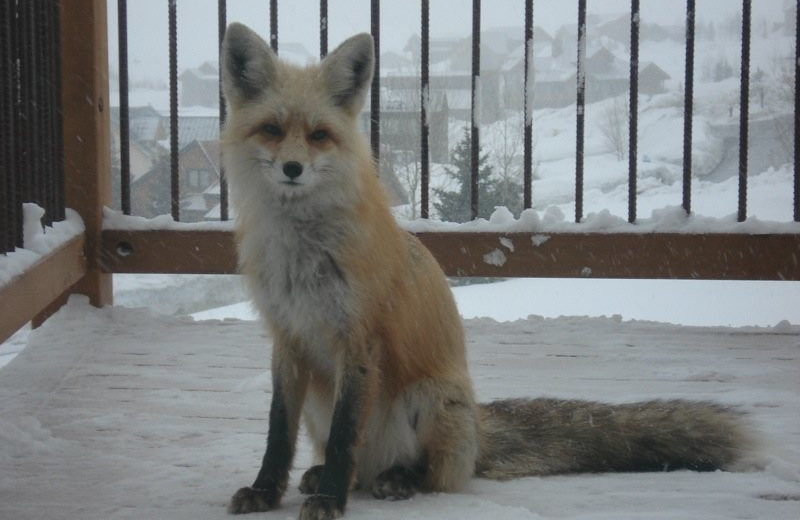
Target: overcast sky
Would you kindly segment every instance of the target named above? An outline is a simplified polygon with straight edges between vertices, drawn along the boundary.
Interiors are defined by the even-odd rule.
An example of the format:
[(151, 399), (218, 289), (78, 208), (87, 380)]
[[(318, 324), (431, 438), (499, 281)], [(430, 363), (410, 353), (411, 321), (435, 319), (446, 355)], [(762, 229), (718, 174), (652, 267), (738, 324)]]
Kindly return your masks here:
[[(137, 0), (128, 2), (130, 78), (168, 78), (167, 40), (167, 0)], [(217, 0), (177, 0), (178, 14), (179, 70), (195, 67), (207, 60), (217, 61)], [(315, 56), (319, 50), (319, 2), (315, 0), (279, 0), (279, 42), (300, 42)], [(381, 51), (401, 50), (411, 35), (420, 33), (420, 2), (415, 0), (381, 0)], [(329, 0), (329, 49), (350, 35), (370, 30), (370, 2), (366, 0)], [(430, 0), (431, 36), (467, 36), (471, 32), (472, 0)], [(553, 33), (561, 25), (577, 22), (577, 0), (534, 0), (534, 23)], [(480, 20), (484, 28), (523, 25), (524, 0), (484, 0)], [(228, 0), (228, 22), (237, 21), (247, 24), (266, 38), (269, 30), (268, 0)], [(681, 0), (641, 0), (641, 14), (643, 23), (683, 24), (686, 3)], [(741, 0), (697, 0), (698, 21), (716, 20), (720, 22), (741, 9)], [(783, 0), (753, 0), (753, 17), (777, 21), (782, 19)], [(624, 13), (630, 9), (630, 0), (587, 0), (589, 14)], [(117, 69), (117, 0), (109, 0), (109, 16), (110, 60), (113, 68)]]

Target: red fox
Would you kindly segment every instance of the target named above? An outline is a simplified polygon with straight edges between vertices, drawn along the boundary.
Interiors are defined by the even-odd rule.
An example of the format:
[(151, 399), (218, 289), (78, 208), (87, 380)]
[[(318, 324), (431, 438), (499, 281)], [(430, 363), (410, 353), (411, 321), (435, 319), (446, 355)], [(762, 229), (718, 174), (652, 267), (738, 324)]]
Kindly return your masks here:
[(300, 519), (329, 519), (343, 515), (350, 488), (366, 489), (379, 499), (410, 498), (417, 491), (458, 491), (472, 476), (499, 479), (572, 472), (639, 471), (674, 469), (712, 470), (732, 466), (748, 446), (748, 435), (738, 413), (716, 404), (673, 400), (616, 405), (547, 399), (509, 400), (477, 405), (468, 371), (462, 323), (445, 277), (437, 262), (415, 237), (399, 228), (388, 208), (367, 143), (356, 126), (375, 67), (371, 35), (361, 34), (348, 39), (315, 66), (299, 67), (280, 61), (261, 37), (240, 23), (228, 26), (223, 45), (223, 90), (229, 113), (223, 136), (223, 155), (234, 204), (240, 265), (258, 309), (274, 339), (272, 366), (273, 389), (266, 452), (254, 485), (237, 490), (229, 505), (230, 514), (276, 509), (286, 487), (302, 414), (320, 463), (303, 474), (299, 490), (310, 495), (301, 507)]

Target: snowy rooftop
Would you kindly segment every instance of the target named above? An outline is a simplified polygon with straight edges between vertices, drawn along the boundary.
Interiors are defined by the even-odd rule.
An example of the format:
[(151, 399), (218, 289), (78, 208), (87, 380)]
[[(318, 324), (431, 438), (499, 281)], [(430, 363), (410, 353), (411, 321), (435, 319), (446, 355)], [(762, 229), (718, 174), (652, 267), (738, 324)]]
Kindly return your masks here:
[[(228, 518), (224, 510), (231, 492), (255, 478), (266, 437), (271, 340), (256, 322), (234, 320), (194, 322), (190, 317), (167, 317), (124, 307), (96, 309), (76, 297), (53, 318), (29, 336), (27, 347), (0, 372), (0, 519), (99, 519), (148, 518), (205, 520)], [(605, 318), (532, 318), (503, 324), (485, 318), (465, 321), (473, 379), (480, 399), (541, 395), (620, 402), (661, 397), (715, 400), (744, 410), (763, 439), (762, 468), (747, 472), (624, 474), (604, 474), (522, 479), (503, 483), (475, 479), (463, 493), (422, 495), (405, 502), (382, 502), (360, 493), (351, 495), (347, 519), (469, 518), (518, 519), (539, 518), (797, 518), (800, 507), (800, 378), (800, 328), (783, 323), (771, 328), (699, 328)], [(301, 472), (311, 464), (309, 443), (303, 436), (283, 507), (269, 518), (295, 518), (302, 500), (296, 488)]]

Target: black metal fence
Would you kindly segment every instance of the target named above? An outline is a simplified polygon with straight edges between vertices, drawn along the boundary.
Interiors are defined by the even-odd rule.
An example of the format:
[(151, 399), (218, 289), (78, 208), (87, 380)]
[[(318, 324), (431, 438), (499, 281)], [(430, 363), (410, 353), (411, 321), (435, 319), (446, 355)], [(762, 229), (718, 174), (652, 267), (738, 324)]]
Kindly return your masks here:
[[(631, 0), (630, 15), (630, 64), (628, 170), (628, 221), (635, 222), (637, 218), (638, 113), (640, 1)], [(587, 0), (577, 0), (578, 6), (576, 109), (575, 202), (575, 222), (583, 220), (584, 192), (584, 147), (586, 96), (586, 41), (593, 36), (587, 33)], [(684, 103), (683, 170), (682, 204), (687, 213), (692, 212), (692, 130), (694, 83), (695, 22), (696, 0), (686, 0)], [(739, 134), (739, 178), (738, 219), (744, 221), (747, 213), (747, 177), (750, 69), (750, 43), (752, 0), (741, 0), (742, 12), (741, 88)], [(430, 43), (429, 0), (421, 0), (420, 148), (421, 170), (421, 217), (428, 218), (430, 211), (430, 165), (427, 102), (430, 88), (429, 55)], [(533, 32), (534, 0), (522, 0), (525, 8), (524, 32), (525, 50), (523, 83), (524, 110), (523, 207), (530, 208), (533, 202), (532, 175), (532, 134), (533, 126), (530, 75), (534, 41)], [(480, 22), (481, 0), (472, 0), (472, 92), (470, 140), (471, 144), (471, 189), (470, 208), (472, 219), (478, 215), (478, 172), (480, 137), (475, 94), (480, 73)], [(167, 0), (170, 23), (170, 103), (172, 214), (176, 220), (180, 217), (177, 136), (177, 62), (175, 10), (175, 0)], [(370, 106), (370, 141), (377, 161), (380, 151), (380, 75), (376, 73), (372, 84)], [(800, 163), (797, 159), (800, 116), (797, 109), (800, 95), (795, 87), (794, 170), (794, 221), (800, 221)], [(126, 26), (124, 22), (125, 0), (119, 0), (120, 91), (127, 90)], [(125, 150), (129, 145), (122, 133), (122, 208), (127, 213), (130, 209), (130, 167)], [(320, 0), (320, 57), (326, 55), (328, 43), (328, 1)], [(380, 53), (380, 1), (370, 0), (371, 30), (375, 41), (377, 58)], [(270, 44), (278, 51), (278, 1), (270, 0)], [(221, 219), (228, 219), (227, 190), (223, 176), (221, 180)], [(219, 39), (223, 38), (226, 15), (226, 1), (219, 0)], [(800, 58), (800, 39), (796, 33), (796, 57)], [(800, 69), (800, 62), (795, 58), (795, 82)], [(220, 102), (220, 120), (225, 121), (224, 105)], [(127, 113), (127, 106), (121, 106), (120, 113)], [(128, 100), (121, 94), (121, 105)]]
[(34, 202), (46, 209), (44, 225), (64, 218), (64, 189), (62, 146), (59, 41), (59, 2), (52, 0), (0, 0), (0, 205), (0, 255), (23, 246), (23, 226), (22, 202)]

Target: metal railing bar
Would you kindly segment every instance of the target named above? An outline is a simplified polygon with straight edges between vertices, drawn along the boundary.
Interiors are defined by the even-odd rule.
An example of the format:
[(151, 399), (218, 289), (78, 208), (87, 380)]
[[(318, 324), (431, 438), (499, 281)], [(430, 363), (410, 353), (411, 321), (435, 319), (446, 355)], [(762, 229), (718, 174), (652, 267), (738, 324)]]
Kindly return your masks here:
[(51, 225), (56, 219), (55, 171), (54, 166), (56, 151), (53, 136), (55, 121), (55, 115), (52, 109), (53, 95), (52, 81), (53, 77), (53, 59), (55, 46), (52, 41), (52, 1), (41, 4), (40, 11), (40, 33), (42, 40), (41, 54), (42, 64), (42, 77), (46, 78), (42, 86), (42, 96), (44, 124), (42, 129), (43, 145), (43, 174), (45, 179), (46, 213), (45, 217), (47, 225)]
[(471, 192), (470, 210), (471, 220), (477, 218), (479, 210), (479, 185), (478, 172), (480, 157), (479, 123), (481, 114), (480, 99), (480, 54), (481, 0), (473, 0), (472, 25), (472, 47), (471, 80), (471, 145), (470, 150), (471, 156), (470, 160), (471, 170)]
[(270, 0), (270, 8), (269, 12), (270, 20), (270, 44), (273, 51), (277, 54), (278, 52), (278, 11), (277, 0)]
[(119, 62), (119, 128), (120, 150), (120, 195), (122, 212), (128, 216), (131, 212), (131, 198), (130, 143), (129, 92), (128, 53), (127, 0), (118, 0), (118, 40)]
[(420, 61), (421, 72), (420, 131), (420, 154), (421, 176), (421, 218), (425, 219), (429, 218), (430, 163), (429, 154), (429, 129), (427, 116), (430, 100), (429, 77), (429, 61), (430, 57), (429, 42), (430, 35), (429, 10), (429, 0), (421, 0), (421, 38)]
[(628, 194), (628, 222), (635, 223), (637, 215), (637, 163), (638, 141), (638, 98), (639, 72), (638, 68), (639, 52), (640, 9), (639, 0), (631, 0), (630, 69), (629, 129), (629, 171)]
[(370, 122), (371, 147), (375, 164), (380, 167), (380, 0), (371, 0), (370, 5), (371, 32), (374, 42), (374, 57), (375, 61), (371, 89)]
[(2, 169), (2, 178), (0, 182), (0, 198), (3, 202), (0, 229), (2, 235), (0, 245), (0, 255), (15, 250), (17, 238), (16, 214), (15, 209), (18, 204), (15, 187), (15, 177), (12, 170), (14, 143), (14, 104), (15, 68), (13, 64), (12, 30), (14, 25), (11, 21), (14, 13), (10, 2), (1, 2), (0, 7), (0, 111), (0, 169)]
[(585, 121), (584, 115), (585, 107), (585, 96), (586, 80), (585, 73), (586, 43), (586, 0), (579, 0), (578, 7), (578, 22), (577, 67), (576, 136), (576, 171), (575, 194), (575, 222), (581, 222), (583, 215), (584, 156), (584, 143)]
[(55, 138), (56, 154), (55, 158), (56, 178), (56, 196), (57, 216), (58, 220), (66, 219), (64, 150), (63, 116), (62, 109), (62, 99), (61, 94), (62, 90), (61, 49), (61, 25), (60, 8), (59, 4), (54, 4), (52, 10), (53, 15), (54, 67), (53, 92), (54, 100), (53, 104), (55, 117)]
[[(220, 209), (220, 220), (225, 221), (229, 220), (228, 201), (228, 188), (227, 181), (222, 160), (222, 149), (220, 146), (219, 151), (219, 163)], [(218, 63), (222, 64), (222, 46), (227, 24), (227, 4), (226, 0), (218, 0), (218, 47), (219, 51)], [(219, 92), (219, 117), (220, 133), (222, 133), (226, 117), (226, 109), (222, 86), (222, 75), (220, 74), (218, 86)]]
[(695, 4), (695, 0), (687, 0), (686, 9), (686, 29), (685, 64), (684, 117), (683, 165), (682, 206), (688, 216), (691, 212), (692, 153), (694, 77)]
[[(41, 57), (41, 50), (40, 25), (37, 19), (37, 4), (33, 2), (28, 2), (28, 23), (30, 50), (28, 56), (29, 64), (28, 69), (31, 75), (30, 88), (30, 117), (31, 141), (33, 147), (29, 156), (31, 190), (31, 196), (28, 200), (34, 202), (47, 211), (44, 181), (42, 173), (43, 169), (42, 153), (43, 147), (42, 130), (43, 108), (42, 104)], [(42, 223), (44, 224), (47, 217), (45, 213)]]
[(749, 113), (749, 91), (751, 20), (751, 0), (742, 0), (742, 30), (741, 53), (741, 78), (740, 101), (740, 127), (739, 150), (739, 185), (738, 208), (738, 222), (744, 222), (747, 217), (747, 188)]
[(534, 88), (532, 74), (533, 47), (534, 43), (533, 34), (533, 0), (525, 0), (524, 44), (525, 53), (524, 57), (523, 98), (524, 125), (523, 146), (523, 206), (526, 210), (532, 207), (532, 93)]
[(800, 222), (800, 89), (798, 89), (800, 78), (800, 5), (796, 5), (795, 33), (795, 57), (794, 98), (794, 205), (794, 222)]
[(31, 90), (30, 63), (29, 57), (30, 50), (26, 35), (30, 33), (27, 12), (31, 4), (25, 4), (17, 4), (17, 19), (15, 35), (17, 45), (15, 61), (18, 65), (18, 74), (16, 98), (17, 108), (15, 115), (17, 136), (15, 143), (16, 147), (14, 172), (16, 176), (20, 202), (33, 200), (31, 170), (29, 165), (30, 151), (28, 144), (32, 142), (32, 138), (30, 125), (32, 117), (30, 110), (31, 103), (29, 98)]
[(324, 58), (328, 52), (328, 4), (327, 0), (320, 0), (320, 59)]
[(177, 49), (177, 23), (176, 0), (168, 0), (169, 64), (170, 130), (170, 174), (171, 196), (171, 213), (174, 220), (179, 222), (180, 216), (179, 169), (179, 141), (178, 137), (179, 127), (178, 122)]
[(33, 78), (32, 84), (31, 110), (33, 118), (31, 122), (32, 128), (33, 148), (36, 152), (31, 154), (31, 170), (33, 185), (33, 200), (46, 211), (42, 219), (42, 224), (46, 224), (47, 214), (46, 180), (43, 174), (44, 141), (42, 137), (43, 130), (44, 108), (42, 100), (43, 83), (42, 56), (41, 25), (37, 19), (40, 12), (40, 6), (34, 2), (30, 2), (30, 30), (31, 52), (29, 56)]

